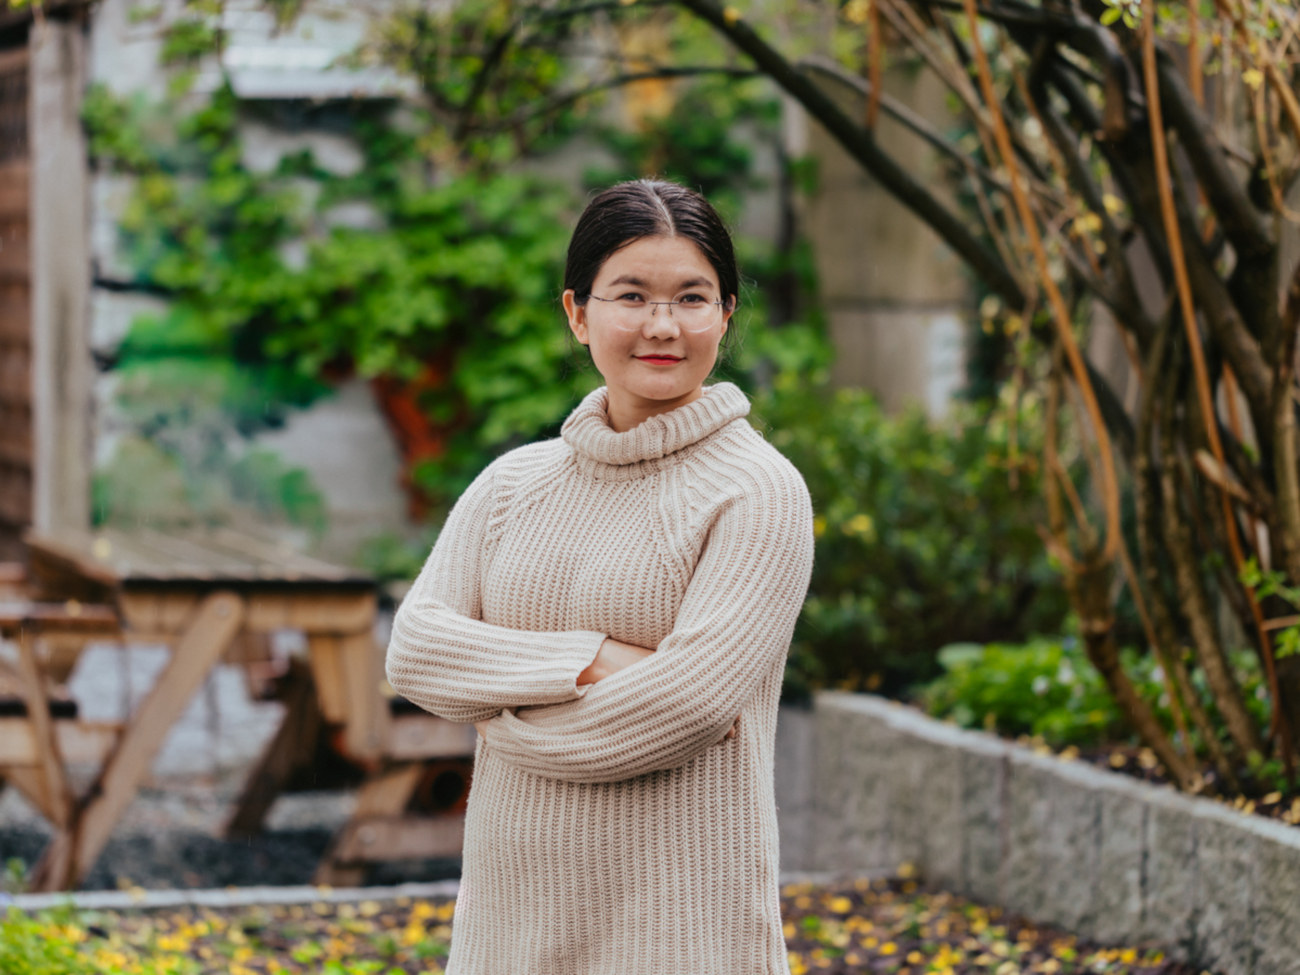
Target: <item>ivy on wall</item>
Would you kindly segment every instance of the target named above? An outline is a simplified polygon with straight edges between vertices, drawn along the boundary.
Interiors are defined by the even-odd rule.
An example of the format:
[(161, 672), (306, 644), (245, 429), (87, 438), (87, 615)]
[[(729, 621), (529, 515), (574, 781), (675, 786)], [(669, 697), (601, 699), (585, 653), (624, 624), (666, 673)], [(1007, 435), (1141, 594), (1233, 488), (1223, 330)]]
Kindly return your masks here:
[[(537, 435), (563, 415), (585, 383), (555, 308), (570, 199), (526, 177), (467, 176), (436, 184), (428, 178), (414, 137), (373, 118), (358, 117), (352, 130), (365, 162), (353, 176), (328, 173), (307, 151), (283, 159), (271, 173), (254, 172), (245, 162), (239, 127), (243, 107), (228, 88), (172, 125), (165, 122), (175, 105), (124, 101), (97, 87), (86, 100), (85, 117), (97, 165), (137, 177), (118, 229), (141, 289), (166, 295), (165, 314), (137, 319), (117, 353), (120, 409), (143, 439), (193, 473), (211, 475), (220, 458), (204, 460), (194, 442), (218, 445), (281, 423), (290, 409), (308, 404), (342, 376), (385, 377), (390, 396), (418, 395), (418, 410), (447, 433), (439, 461), (420, 464), (413, 472), (415, 489), (434, 500), (454, 496), (492, 452)], [(124, 513), (111, 486), (117, 469), (110, 463), (101, 496), (108, 517)], [(198, 511), (215, 509), (190, 493)], [(290, 520), (302, 521), (302, 512), (289, 505)], [(433, 369), (438, 382), (420, 382)], [(355, 225), (357, 204), (366, 218)]]

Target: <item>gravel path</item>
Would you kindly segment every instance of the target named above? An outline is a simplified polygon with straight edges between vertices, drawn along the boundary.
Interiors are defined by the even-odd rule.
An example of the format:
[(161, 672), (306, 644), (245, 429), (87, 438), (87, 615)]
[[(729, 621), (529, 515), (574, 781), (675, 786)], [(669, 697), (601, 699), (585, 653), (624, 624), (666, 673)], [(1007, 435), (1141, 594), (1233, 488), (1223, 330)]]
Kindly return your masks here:
[[(222, 826), (236, 796), (237, 782), (169, 779), (141, 791), (116, 830), (82, 887), (90, 891), (133, 886), (156, 889), (267, 885), (286, 886), (311, 883), (313, 871), (334, 832), (351, 814), (356, 795), (344, 792), (314, 792), (283, 795), (272, 809), (262, 835), (232, 842), (221, 838)], [(46, 823), (14, 789), (0, 793), (0, 863), (16, 858), (31, 866), (39, 856), (51, 833)], [(368, 880), (376, 884), (438, 880), (459, 875), (459, 861), (443, 860), (376, 866)]]

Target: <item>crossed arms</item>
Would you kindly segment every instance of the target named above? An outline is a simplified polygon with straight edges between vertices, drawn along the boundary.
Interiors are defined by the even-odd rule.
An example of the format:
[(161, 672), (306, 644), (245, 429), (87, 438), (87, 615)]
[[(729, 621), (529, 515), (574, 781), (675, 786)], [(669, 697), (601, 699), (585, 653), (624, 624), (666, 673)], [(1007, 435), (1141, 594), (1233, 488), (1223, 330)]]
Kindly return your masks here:
[(812, 569), (812, 517), (805, 488), (796, 475), (779, 470), (757, 480), (759, 489), (730, 498), (714, 520), (671, 632), (656, 648), (636, 648), (591, 631), (533, 632), (484, 623), (481, 619), (481, 561), (493, 497), (490, 467), (457, 503), (416, 583), (397, 613), (387, 659), (388, 680), (398, 692), (421, 707), (452, 720), (477, 723), (493, 753), (528, 771), (568, 781), (611, 781), (680, 766), (723, 739), (766, 675), (782, 664)]

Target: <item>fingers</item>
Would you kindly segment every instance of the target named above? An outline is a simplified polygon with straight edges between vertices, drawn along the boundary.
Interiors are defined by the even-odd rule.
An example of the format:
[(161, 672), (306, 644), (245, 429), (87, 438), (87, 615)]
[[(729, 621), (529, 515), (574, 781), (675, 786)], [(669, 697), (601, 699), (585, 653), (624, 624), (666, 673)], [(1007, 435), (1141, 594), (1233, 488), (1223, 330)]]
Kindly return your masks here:
[(740, 718), (738, 716), (730, 729), (724, 737), (724, 740), (730, 740), (735, 738), (738, 734)]

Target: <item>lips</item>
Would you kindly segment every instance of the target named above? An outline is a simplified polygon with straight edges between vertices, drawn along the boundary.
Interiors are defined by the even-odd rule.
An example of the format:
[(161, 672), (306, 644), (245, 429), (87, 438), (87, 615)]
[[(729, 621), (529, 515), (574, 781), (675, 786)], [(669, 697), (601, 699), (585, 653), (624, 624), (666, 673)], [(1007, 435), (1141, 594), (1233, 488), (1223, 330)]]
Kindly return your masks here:
[(682, 357), (667, 355), (643, 355), (634, 357), (641, 361), (653, 364), (671, 364), (682, 361)]

